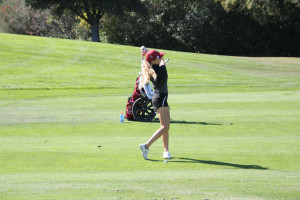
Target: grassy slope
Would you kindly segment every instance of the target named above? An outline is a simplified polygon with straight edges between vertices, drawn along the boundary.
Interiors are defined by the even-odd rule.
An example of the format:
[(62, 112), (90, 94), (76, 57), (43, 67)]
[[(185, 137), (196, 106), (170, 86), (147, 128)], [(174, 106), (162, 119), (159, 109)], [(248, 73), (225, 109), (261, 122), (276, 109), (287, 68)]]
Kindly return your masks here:
[(165, 51), (166, 56), (172, 60), (168, 63), (171, 115), (171, 153), (174, 158), (165, 165), (162, 159), (162, 145), (160, 140), (154, 144), (149, 155), (150, 161), (143, 161), (138, 148), (138, 144), (146, 141), (159, 126), (157, 122), (149, 123), (127, 122), (123, 124), (118, 123), (119, 113), (125, 109), (126, 99), (133, 91), (135, 79), (140, 68), (139, 49), (134, 47), (5, 34), (0, 35), (0, 199), (111, 199), (115, 198), (132, 199), (173, 199), (227, 199), (231, 198), (246, 199), (295, 199), (300, 196), (299, 152), (300, 92), (300, 58), (246, 58), (197, 54), (169, 51)]

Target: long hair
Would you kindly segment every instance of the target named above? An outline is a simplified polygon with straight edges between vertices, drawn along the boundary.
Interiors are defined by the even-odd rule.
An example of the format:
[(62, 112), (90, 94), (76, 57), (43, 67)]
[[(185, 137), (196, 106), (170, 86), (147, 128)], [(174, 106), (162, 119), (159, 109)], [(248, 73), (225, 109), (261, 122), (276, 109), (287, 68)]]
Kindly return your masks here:
[(139, 89), (142, 89), (144, 86), (145, 85), (149, 83), (151, 76), (155, 81), (157, 77), (157, 75), (153, 69), (150, 63), (146, 60), (144, 60), (142, 66), (142, 71), (141, 76), (139, 82)]

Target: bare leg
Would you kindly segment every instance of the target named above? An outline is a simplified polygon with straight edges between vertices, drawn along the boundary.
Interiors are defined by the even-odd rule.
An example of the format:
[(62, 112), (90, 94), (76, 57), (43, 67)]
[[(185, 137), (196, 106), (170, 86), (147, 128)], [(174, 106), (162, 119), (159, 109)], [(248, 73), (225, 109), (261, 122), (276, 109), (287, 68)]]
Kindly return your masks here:
[(158, 109), (158, 115), (160, 120), (160, 124), (161, 126), (153, 135), (146, 144), (146, 148), (149, 148), (156, 140), (162, 136), (163, 136), (163, 140), (164, 146), (165, 151), (168, 151), (169, 139), (169, 135), (170, 119), (170, 115), (169, 108), (167, 107), (162, 107)]
[(166, 131), (162, 136), (164, 148), (164, 150), (166, 153), (169, 149), (169, 131)]

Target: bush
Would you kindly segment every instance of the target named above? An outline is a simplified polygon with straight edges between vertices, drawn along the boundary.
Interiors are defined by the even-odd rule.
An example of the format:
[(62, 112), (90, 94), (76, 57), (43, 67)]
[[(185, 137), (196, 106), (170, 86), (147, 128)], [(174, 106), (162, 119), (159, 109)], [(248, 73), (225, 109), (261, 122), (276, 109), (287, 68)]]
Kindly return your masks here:
[(4, 32), (14, 33), (19, 34), (33, 35), (42, 36), (47, 36), (48, 28), (49, 30), (49, 25), (47, 24), (47, 20), (49, 16), (49, 11), (47, 10), (41, 11), (43, 10), (34, 10), (26, 6), (24, 1), (20, 0), (7, 0), (2, 3), (0, 10), (0, 15), (2, 19), (2, 24), (3, 24), (2, 28)]
[(81, 20), (75, 15), (69, 12), (65, 12), (60, 15), (56, 15), (51, 8), (43, 10), (41, 9), (34, 9), (29, 6), (26, 6), (24, 0), (6, 0), (1, 3), (0, 9), (0, 15), (2, 19), (0, 23), (2, 32), (31, 35), (53, 37), (71, 39), (77, 39), (88, 40), (91, 36), (89, 27), (83, 26)]

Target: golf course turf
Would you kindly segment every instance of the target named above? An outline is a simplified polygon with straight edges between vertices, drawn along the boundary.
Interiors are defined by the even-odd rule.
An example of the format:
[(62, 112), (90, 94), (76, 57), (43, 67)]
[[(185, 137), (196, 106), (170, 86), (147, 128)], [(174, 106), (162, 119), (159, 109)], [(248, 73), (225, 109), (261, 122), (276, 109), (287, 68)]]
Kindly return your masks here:
[(138, 47), (8, 34), (0, 33), (0, 199), (10, 200), (39, 199), (204, 199), (300, 199), (300, 58), (236, 57), (189, 53), (164, 50), (166, 58), (171, 58), (167, 64), (170, 112), (171, 116), (170, 139), (170, 151), (173, 158), (164, 164), (162, 140), (160, 139), (151, 146), (147, 162), (142, 156), (138, 144), (145, 143), (160, 126), (157, 116), (152, 122), (147, 123), (127, 121), (119, 123), (119, 114), (125, 112), (127, 99), (133, 92), (136, 78), (140, 70), (140, 53)]

